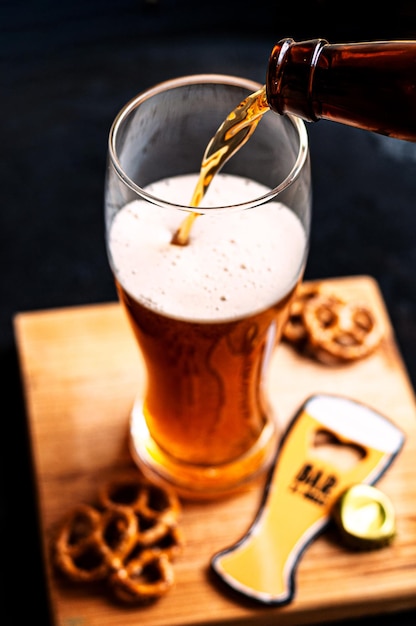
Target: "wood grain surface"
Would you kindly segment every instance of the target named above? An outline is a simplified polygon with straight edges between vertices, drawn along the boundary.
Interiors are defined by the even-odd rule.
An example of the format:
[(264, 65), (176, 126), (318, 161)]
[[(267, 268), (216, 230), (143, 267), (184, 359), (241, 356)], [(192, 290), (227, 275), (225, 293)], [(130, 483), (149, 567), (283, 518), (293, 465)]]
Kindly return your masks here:
[(283, 607), (265, 607), (247, 602), (218, 586), (209, 573), (210, 558), (214, 553), (238, 540), (253, 521), (262, 493), (262, 479), (229, 499), (207, 503), (184, 502), (180, 524), (187, 541), (182, 554), (174, 563), (175, 587), (153, 606), (124, 608), (112, 602), (110, 596), (87, 586), (70, 584), (57, 575), (51, 563), (50, 546), (55, 526), (72, 507), (82, 502), (94, 503), (99, 485), (133, 465), (128, 449), (128, 419), (134, 398), (143, 381), (143, 364), (124, 314), (117, 303), (22, 313), (15, 315), (14, 326), (20, 361), (38, 492), (42, 539), (52, 613), (56, 626), (141, 626), (280, 625), (308, 624), (416, 607), (416, 409), (414, 393), (396, 345), (393, 331), (378, 286), (371, 277), (359, 276), (324, 281), (343, 297), (358, 299), (372, 305), (385, 330), (382, 344), (373, 355), (361, 361), (341, 366), (326, 366), (298, 355), (290, 346), (281, 343), (273, 356), (269, 381), (271, 398), (282, 429), (307, 397), (317, 392), (342, 394), (365, 403), (380, 411), (404, 431), (406, 442), (400, 454), (378, 484), (393, 502), (397, 517), (397, 536), (389, 547), (369, 552), (351, 552), (339, 543), (329, 531), (314, 541), (303, 555), (296, 572), (296, 594), (292, 603)]

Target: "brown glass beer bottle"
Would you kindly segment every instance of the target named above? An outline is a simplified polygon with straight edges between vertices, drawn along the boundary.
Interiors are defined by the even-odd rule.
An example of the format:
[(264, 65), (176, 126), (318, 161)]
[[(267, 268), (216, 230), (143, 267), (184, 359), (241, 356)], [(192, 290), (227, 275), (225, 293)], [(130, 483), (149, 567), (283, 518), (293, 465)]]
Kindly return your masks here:
[(269, 60), (266, 79), (267, 100), (271, 109), (281, 114), (292, 113), (308, 121), (329, 120), (405, 140), (416, 141), (416, 41), (382, 41), (336, 44), (330, 44), (324, 38), (298, 42), (288, 38), (280, 41), (274, 46)]

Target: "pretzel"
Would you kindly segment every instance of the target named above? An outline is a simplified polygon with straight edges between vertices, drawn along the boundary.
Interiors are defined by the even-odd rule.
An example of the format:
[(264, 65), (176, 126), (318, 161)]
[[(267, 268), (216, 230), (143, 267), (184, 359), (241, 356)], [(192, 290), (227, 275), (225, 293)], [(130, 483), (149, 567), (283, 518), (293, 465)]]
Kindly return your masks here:
[(179, 516), (180, 510), (179, 502), (176, 496), (172, 491), (161, 488), (146, 481), (137, 479), (137, 477), (128, 475), (125, 477), (121, 477), (108, 483), (104, 484), (99, 493), (99, 501), (105, 507), (127, 507), (139, 512), (148, 519), (154, 519), (169, 524), (176, 523)]
[(81, 503), (65, 517), (58, 529), (53, 546), (55, 565), (71, 580), (77, 582), (107, 581), (115, 596), (125, 602), (147, 603), (160, 597), (170, 589), (174, 580), (171, 562), (180, 554), (183, 544), (183, 537), (177, 525), (180, 512), (179, 501), (174, 493), (155, 486), (135, 476), (121, 478), (107, 483), (99, 490), (98, 507)]
[(336, 301), (332, 298), (327, 296), (318, 296), (304, 306), (303, 319), (308, 335), (308, 340), (311, 347), (318, 350), (322, 358), (326, 355), (344, 361), (349, 361), (362, 358), (368, 355), (379, 345), (381, 338), (381, 332), (376, 320), (370, 309), (364, 304), (356, 302), (348, 302)]
[(165, 554), (161, 555), (158, 551), (148, 549), (141, 554), (139, 558), (129, 561), (127, 565), (115, 571), (109, 578), (109, 582), (116, 596), (125, 603), (135, 603), (138, 601), (142, 603), (147, 603), (157, 599), (166, 593), (174, 585), (174, 577), (173, 568), (169, 559)]
[(138, 527), (136, 542), (146, 546), (151, 546), (167, 535), (171, 526), (176, 523), (179, 516), (179, 501), (173, 492), (161, 488), (144, 481), (138, 481), (136, 477), (118, 478), (106, 484), (99, 491), (99, 501), (103, 507), (132, 510), (136, 516)]
[(132, 546), (137, 529), (137, 523), (135, 517), (131, 512), (123, 511), (107, 511), (103, 514), (88, 505), (79, 505), (65, 520), (61, 526), (57, 535), (55, 547), (55, 558), (58, 565), (72, 580), (84, 582), (102, 580), (112, 568), (117, 567)]
[(172, 526), (166, 531), (165, 535), (153, 543), (150, 547), (141, 541), (140, 534), (137, 535), (136, 540), (130, 551), (125, 557), (123, 563), (125, 565), (134, 560), (140, 560), (142, 554), (147, 551), (151, 550), (153, 554), (157, 554), (166, 557), (172, 562), (180, 553), (184, 542), (182, 534), (177, 526)]
[(299, 285), (289, 310), (289, 314), (287, 322), (283, 329), (282, 338), (293, 345), (300, 351), (326, 364), (336, 364), (348, 362), (365, 357), (375, 350), (380, 342), (382, 334), (377, 320), (368, 306), (358, 302), (346, 302), (328, 289), (324, 288), (321, 283), (315, 282)]
[(305, 327), (303, 317), (303, 310), (306, 303), (310, 300), (321, 294), (321, 289), (319, 284), (315, 283), (311, 283), (307, 284), (301, 283), (297, 288), (294, 298), (290, 306), (288, 319), (283, 329), (283, 338), (290, 342), (299, 346), (307, 340), (308, 336), (307, 330)]

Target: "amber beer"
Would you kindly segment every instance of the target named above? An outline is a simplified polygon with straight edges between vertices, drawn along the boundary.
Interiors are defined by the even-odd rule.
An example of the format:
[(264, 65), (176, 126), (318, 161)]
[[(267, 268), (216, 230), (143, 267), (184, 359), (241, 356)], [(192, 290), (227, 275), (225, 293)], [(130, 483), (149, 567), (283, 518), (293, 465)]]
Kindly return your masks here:
[(144, 306), (136, 300), (117, 283), (119, 297), (125, 308), (144, 357), (148, 374), (148, 381), (143, 410), (148, 428), (159, 447), (183, 462), (208, 466), (229, 463), (238, 459), (255, 445), (269, 421), (269, 409), (263, 387), (263, 365), (266, 355), (281, 332), (287, 313), (287, 306), (291, 292), (280, 301), (260, 313), (235, 320), (220, 322), (196, 322), (169, 317)]
[[(217, 473), (219, 489), (225, 473), (225, 482), (234, 482), (239, 472), (252, 475), (269, 464), (275, 450), (277, 432), (265, 390), (267, 364), (287, 316), (289, 300), (303, 272), (307, 243), (304, 228), (295, 214), (279, 202), (266, 203), (246, 211), (199, 216), (193, 227), (190, 242), (185, 247), (171, 244), (172, 235), (178, 225), (178, 213), (136, 201), (123, 208), (114, 219), (109, 237), (109, 247), (119, 297), (124, 306), (144, 358), (147, 372), (147, 384), (144, 396), (136, 403), (136, 419), (143, 419), (150, 441), (143, 453), (153, 457), (175, 475), (176, 482), (185, 481), (187, 473), (198, 478), (199, 489), (210, 488)], [(258, 183), (230, 175), (217, 174), (206, 199), (220, 206), (266, 193), (266, 189)], [(146, 189), (156, 196), (173, 198), (189, 197), (197, 176), (178, 177), (155, 183)]]

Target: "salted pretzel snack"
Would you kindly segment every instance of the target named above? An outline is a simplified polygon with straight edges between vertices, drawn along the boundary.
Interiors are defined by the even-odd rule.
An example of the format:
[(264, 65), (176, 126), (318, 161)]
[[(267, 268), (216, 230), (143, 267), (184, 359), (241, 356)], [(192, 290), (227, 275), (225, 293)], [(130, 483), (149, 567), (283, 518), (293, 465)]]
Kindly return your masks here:
[(381, 341), (382, 333), (379, 323), (368, 305), (357, 301), (346, 301), (334, 293), (322, 287), (321, 283), (310, 283), (299, 287), (290, 309), (287, 323), (283, 331), (283, 338), (290, 342), (303, 352), (327, 364), (333, 364), (361, 359), (373, 352)]
[(308, 332), (305, 326), (303, 316), (304, 307), (308, 302), (321, 294), (321, 289), (319, 284), (311, 283), (307, 284), (301, 283), (297, 288), (295, 297), (290, 306), (288, 319), (283, 330), (283, 338), (292, 343), (299, 345), (306, 341), (308, 337)]
[(174, 585), (174, 574), (172, 565), (167, 555), (163, 554), (159, 554), (152, 550), (145, 550), (139, 558), (129, 561), (126, 566), (118, 569), (111, 574), (109, 581), (116, 596), (125, 603), (135, 603), (139, 597), (143, 603), (154, 601), (166, 593)]
[(147, 603), (163, 596), (174, 584), (174, 575), (172, 562), (181, 552), (183, 545), (183, 537), (178, 525), (180, 506), (177, 496), (172, 492), (155, 486), (135, 475), (129, 475), (104, 484), (99, 491), (97, 507), (82, 503), (76, 507), (62, 520), (53, 542), (53, 556), (55, 565), (71, 580), (77, 582), (87, 582), (106, 581), (117, 599), (130, 603)]
[(379, 345), (381, 338), (381, 331), (373, 314), (366, 305), (354, 302), (333, 302), (325, 296), (321, 296), (308, 303), (303, 314), (305, 326), (308, 332), (310, 344), (325, 351), (329, 355), (339, 359), (348, 361), (362, 358), (368, 355)]
[(106, 577), (110, 571), (120, 566), (127, 554), (133, 547), (137, 530), (137, 520), (131, 511), (108, 510), (101, 513), (89, 505), (80, 505), (71, 512), (62, 525), (56, 539), (56, 562), (61, 569), (75, 581), (93, 581), (100, 580)]
[(177, 523), (180, 512), (180, 508), (178, 499), (174, 493), (147, 482), (138, 482), (137, 477), (122, 477), (107, 483), (103, 485), (99, 491), (99, 501), (102, 506), (109, 508), (119, 507), (123, 508), (127, 507), (149, 520), (153, 519), (161, 524), (170, 525)]

